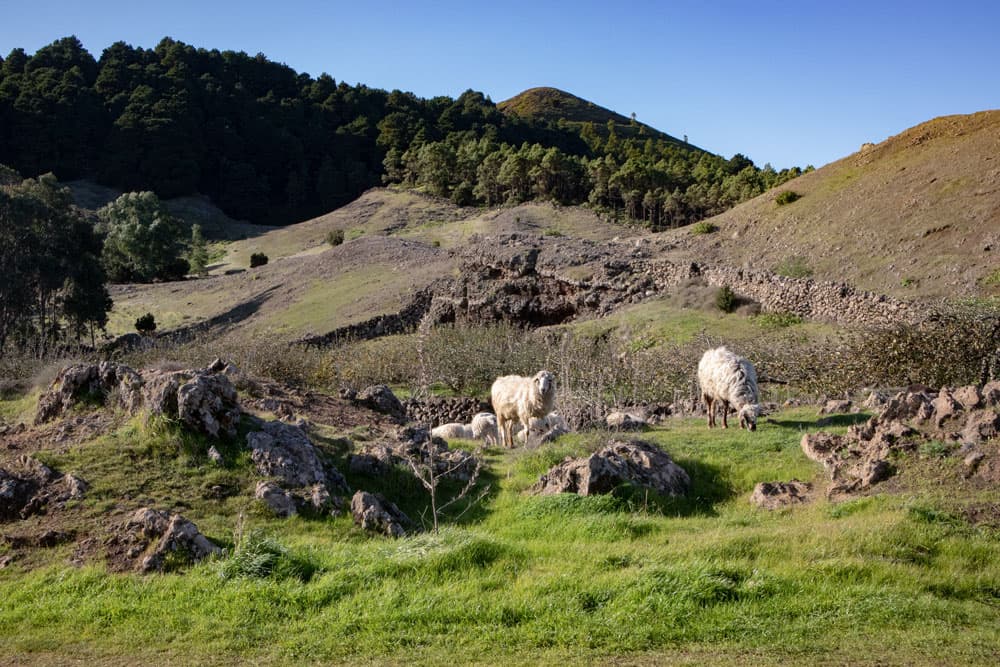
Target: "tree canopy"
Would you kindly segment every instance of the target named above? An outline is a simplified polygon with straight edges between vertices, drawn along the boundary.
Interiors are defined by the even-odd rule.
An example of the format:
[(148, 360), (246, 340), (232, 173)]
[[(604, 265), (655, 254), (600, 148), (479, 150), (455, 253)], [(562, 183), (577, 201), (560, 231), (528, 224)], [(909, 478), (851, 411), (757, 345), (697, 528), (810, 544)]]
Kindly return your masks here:
[(586, 203), (657, 226), (687, 223), (718, 212), (802, 172), (759, 167), (740, 154), (728, 160), (686, 144), (638, 131), (633, 121), (573, 122), (544, 116), (526, 118), (504, 113), (484, 94), (469, 89), (456, 99), (444, 96), (423, 99), (409, 93), (341, 83), (325, 73), (313, 78), (258, 54), (202, 49), (166, 37), (152, 50), (116, 42), (95, 59), (75, 37), (65, 37), (31, 54), (14, 48), (0, 64), (0, 161), (30, 175), (52, 171), (64, 179), (86, 177), (125, 191), (153, 191), (162, 199), (196, 192), (208, 195), (233, 217), (279, 225), (311, 217), (351, 201), (366, 189), (385, 181), (423, 188), (463, 204), (493, 204), (542, 198), (564, 203)]
[(22, 181), (13, 170), (0, 166), (0, 266), (4, 272), (0, 284), (0, 357), (12, 345), (42, 356), (54, 346), (69, 337), (79, 340), (85, 333), (104, 328), (112, 303), (105, 286), (105, 275), (99, 260), (101, 243), (92, 226), (71, 204), (68, 190), (60, 186), (52, 174)]

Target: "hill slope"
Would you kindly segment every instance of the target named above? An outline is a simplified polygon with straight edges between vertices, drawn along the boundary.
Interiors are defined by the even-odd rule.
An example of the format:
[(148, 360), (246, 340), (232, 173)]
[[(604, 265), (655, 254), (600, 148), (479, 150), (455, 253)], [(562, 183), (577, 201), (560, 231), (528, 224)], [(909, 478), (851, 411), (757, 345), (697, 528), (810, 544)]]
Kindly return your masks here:
[(593, 123), (595, 129), (603, 136), (607, 135), (607, 124), (609, 120), (614, 122), (617, 134), (625, 136), (637, 136), (641, 134), (654, 138), (693, 148), (681, 140), (645, 124), (633, 121), (627, 117), (589, 101), (553, 87), (537, 87), (526, 90), (510, 99), (497, 103), (497, 108), (506, 114), (529, 120), (555, 123), (561, 120), (571, 124)]
[[(771, 269), (791, 264), (812, 272), (816, 278), (846, 281), (864, 289), (906, 298), (925, 297), (981, 296), (1000, 293), (995, 276), (1000, 267), (1000, 110), (938, 118), (909, 129), (877, 145), (865, 144), (858, 152), (798, 178), (707, 221), (719, 227), (718, 232), (694, 237), (685, 228), (667, 233), (696, 256), (708, 260)], [(789, 189), (802, 198), (782, 206), (777, 205), (776, 196)]]

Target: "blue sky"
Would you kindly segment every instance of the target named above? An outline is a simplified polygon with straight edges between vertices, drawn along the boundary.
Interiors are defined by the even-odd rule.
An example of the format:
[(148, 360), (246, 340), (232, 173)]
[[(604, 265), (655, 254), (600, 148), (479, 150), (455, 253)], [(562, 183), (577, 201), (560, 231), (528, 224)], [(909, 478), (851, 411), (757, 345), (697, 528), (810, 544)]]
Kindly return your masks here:
[(471, 87), (499, 102), (531, 86), (555, 86), (637, 119), (727, 157), (741, 151), (760, 165), (769, 162), (776, 167), (822, 165), (935, 116), (1000, 108), (1000, 3), (995, 0), (936, 2), (773, 1), (713, 2), (473, 2), (189, 2), (19, 2), (0, 0), (0, 54), (19, 46), (30, 52), (63, 36), (75, 34), (96, 58), (115, 40), (152, 48), (164, 35), (200, 47), (258, 52), (314, 76), (326, 71), (340, 81), (411, 91), (423, 97), (458, 94)]

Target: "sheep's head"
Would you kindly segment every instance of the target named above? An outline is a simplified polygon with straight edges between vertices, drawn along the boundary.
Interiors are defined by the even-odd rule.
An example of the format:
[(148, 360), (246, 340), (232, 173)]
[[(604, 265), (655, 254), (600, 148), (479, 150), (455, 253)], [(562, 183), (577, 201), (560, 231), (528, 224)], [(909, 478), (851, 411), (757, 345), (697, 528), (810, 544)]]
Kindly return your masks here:
[(744, 405), (739, 412), (739, 418), (740, 428), (746, 428), (750, 431), (755, 431), (758, 417), (761, 413), (761, 409), (759, 405), (755, 404), (750, 405)]
[(554, 393), (555, 389), (555, 378), (554, 374), (546, 370), (542, 370), (533, 377), (533, 382), (540, 396), (548, 396)]

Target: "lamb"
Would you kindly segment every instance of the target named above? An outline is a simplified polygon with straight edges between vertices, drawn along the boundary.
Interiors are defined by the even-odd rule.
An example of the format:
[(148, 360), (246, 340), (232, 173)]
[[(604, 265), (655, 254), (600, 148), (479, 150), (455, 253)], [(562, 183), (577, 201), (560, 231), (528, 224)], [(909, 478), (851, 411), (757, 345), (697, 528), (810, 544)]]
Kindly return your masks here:
[(722, 409), (723, 428), (728, 428), (727, 416), (730, 405), (738, 412), (740, 427), (745, 427), (750, 431), (755, 431), (757, 419), (761, 411), (759, 400), (756, 371), (748, 360), (737, 355), (723, 346), (705, 352), (698, 365), (698, 377), (702, 398), (707, 407), (709, 428), (715, 427), (715, 403), (721, 401)]
[(527, 432), (530, 427), (530, 422), (533, 417), (543, 417), (551, 412), (555, 397), (555, 378), (551, 372), (544, 369), (531, 378), (514, 375), (498, 377), (494, 382), (491, 389), (491, 401), (497, 418), (498, 432), (501, 445), (507, 447), (514, 447), (512, 428), (515, 421), (519, 422)]
[(460, 423), (447, 423), (437, 426), (431, 430), (431, 436), (440, 438), (445, 440), (456, 439), (474, 439), (472, 426)]
[(543, 417), (530, 419), (529, 430), (525, 430), (518, 424), (514, 425), (514, 435), (522, 444), (526, 444), (529, 437), (537, 437), (540, 443), (548, 442), (563, 434), (570, 432), (569, 426), (565, 419), (555, 411)]
[(470, 424), (472, 431), (473, 438), (482, 440), (487, 446), (496, 445), (499, 441), (496, 416), (491, 413), (485, 412), (475, 414)]

